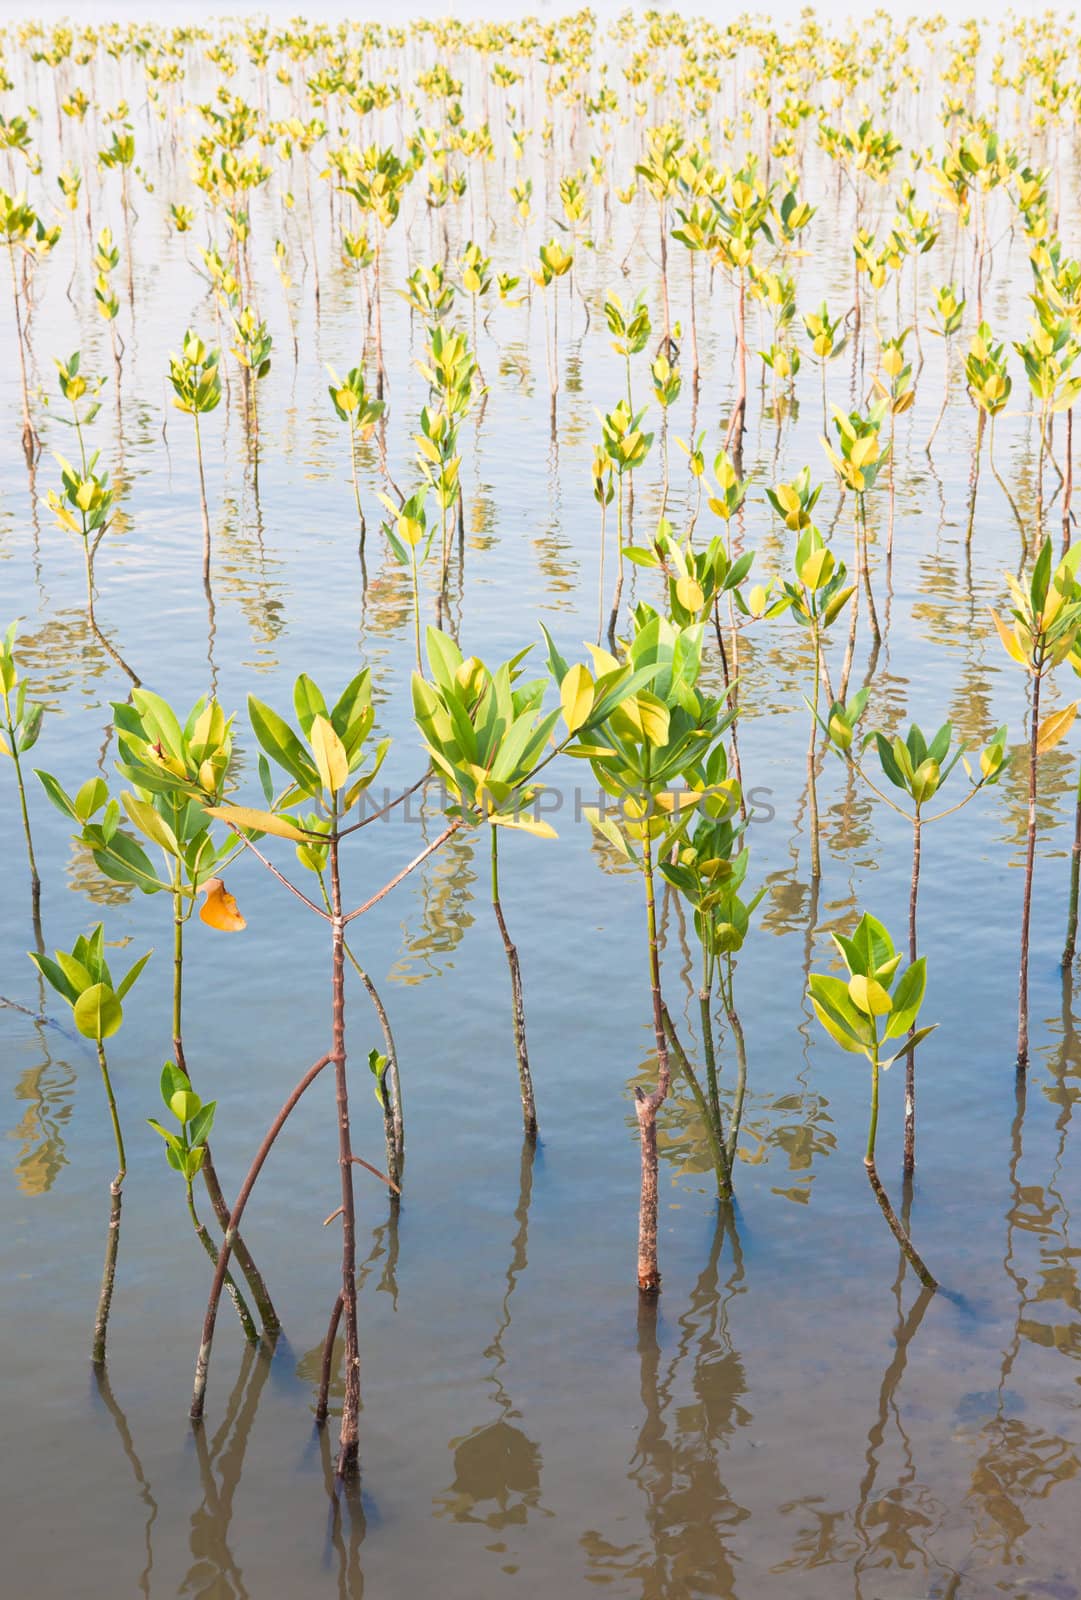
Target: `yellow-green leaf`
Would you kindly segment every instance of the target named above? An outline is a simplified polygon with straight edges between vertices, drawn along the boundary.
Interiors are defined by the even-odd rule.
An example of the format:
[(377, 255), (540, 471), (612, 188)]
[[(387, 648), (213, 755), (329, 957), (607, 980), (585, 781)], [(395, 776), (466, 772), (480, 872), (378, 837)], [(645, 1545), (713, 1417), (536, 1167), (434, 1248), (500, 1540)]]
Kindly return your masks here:
[(848, 992), (854, 1004), (865, 1016), (887, 1015), (891, 1008), (890, 996), (884, 987), (874, 979), (861, 975), (854, 975), (848, 983)]
[(239, 828), (255, 830), (297, 842), (307, 842), (309, 837), (289, 819), (264, 810), (236, 805), (222, 805), (206, 808), (206, 814), (231, 824)]
[(1027, 667), (1029, 663), (1026, 655), (1017, 639), (1015, 631), (1009, 628), (1000, 616), (992, 609), (991, 615), (996, 627), (1002, 645), (1011, 658), (1019, 664)]
[(556, 832), (549, 823), (532, 817), (527, 814), (519, 814), (513, 817), (493, 814), (489, 820), (494, 825), (521, 830), (542, 838), (558, 838)]
[(312, 723), (309, 738), (313, 754), (322, 783), (332, 793), (336, 793), (346, 785), (349, 774), (349, 764), (345, 749), (339, 737), (330, 723), (324, 716), (317, 715)]
[(704, 603), (704, 593), (696, 579), (690, 576), (684, 576), (677, 581), (675, 590), (678, 601), (688, 612), (697, 613), (702, 607)]
[(594, 704), (594, 687), (592, 677), (584, 664), (577, 663), (568, 670), (560, 686), (560, 697), (568, 733), (573, 734), (585, 723)]
[(1078, 703), (1074, 702), (1061, 710), (1050, 715), (1041, 720), (1037, 738), (1037, 752), (1042, 755), (1054, 748), (1067, 734), (1076, 716)]

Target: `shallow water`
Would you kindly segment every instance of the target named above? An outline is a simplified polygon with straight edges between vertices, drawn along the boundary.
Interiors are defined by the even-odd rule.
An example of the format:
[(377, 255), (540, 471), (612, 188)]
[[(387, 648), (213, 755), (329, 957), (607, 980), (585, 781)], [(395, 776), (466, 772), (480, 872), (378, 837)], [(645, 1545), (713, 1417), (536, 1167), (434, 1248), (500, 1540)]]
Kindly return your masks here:
[[(754, 631), (745, 661), (741, 752), (748, 786), (763, 791), (749, 881), (771, 886), (737, 968), (751, 1086), (733, 1217), (719, 1218), (691, 1105), (678, 1089), (662, 1116), (661, 1297), (643, 1308), (633, 1287), (638, 1155), (630, 1088), (653, 1067), (638, 885), (612, 868), (575, 812), (576, 771), (553, 769), (558, 844), (513, 835), (502, 850), (503, 903), (521, 955), (542, 1142), (522, 1150), (506, 968), (488, 900), (484, 846), (456, 840), (365, 917), (359, 942), (390, 1009), (402, 1063), (408, 1146), (407, 1190), (396, 1216), (375, 1181), (360, 1185), (361, 1490), (343, 1506), (328, 1499), (331, 1443), (312, 1426), (319, 1357), (336, 1282), (337, 1152), (329, 1081), (304, 1099), (257, 1187), (244, 1226), (286, 1322), (273, 1357), (248, 1354), (231, 1320), (220, 1321), (205, 1433), (185, 1419), (207, 1273), (157, 1138), (145, 1127), (169, 1045), (165, 902), (103, 889), (40, 793), (31, 795), (47, 946), (66, 946), (101, 915), (110, 941), (157, 949), (111, 1052), (130, 1156), (107, 1380), (87, 1365), (114, 1158), (93, 1053), (36, 983), (25, 859), (8, 766), (0, 815), (0, 1023), (5, 1085), (0, 1276), (4, 1291), (3, 1538), (10, 1593), (31, 1596), (485, 1596), (557, 1592), (681, 1600), (1075, 1596), (1081, 1304), (1071, 1213), (1080, 1199), (1071, 1128), (1081, 1066), (1075, 995), (1059, 971), (1073, 818), (1071, 745), (1046, 758), (1032, 964), (1033, 1067), (1020, 1089), (1013, 1068), (1025, 781), (1021, 767), (925, 836), (920, 932), (931, 973), (925, 1014), (941, 1026), (920, 1052), (920, 1166), (905, 1214), (943, 1289), (921, 1295), (876, 1211), (863, 1170), (864, 1072), (822, 1035), (803, 996), (806, 971), (831, 963), (830, 934), (868, 907), (899, 935), (907, 917), (909, 831), (830, 762), (823, 767), (824, 879), (812, 892), (806, 834), (807, 642), (785, 619)], [(238, 386), (204, 426), (214, 547), (211, 620), (201, 580), (201, 529), (190, 423), (166, 403), (168, 355), (189, 323), (211, 336), (214, 306), (194, 268), (203, 225), (181, 238), (167, 224), (169, 202), (194, 198), (181, 150), (160, 149), (130, 63), (100, 62), (94, 88), (106, 107), (127, 93), (153, 195), (136, 188), (135, 323), (124, 305), (121, 408), (110, 383), (93, 435), (123, 486), (123, 520), (98, 555), (99, 626), (148, 685), (184, 707), (213, 685), (230, 711), (251, 691), (284, 709), (302, 669), (330, 690), (371, 663), (393, 794), (422, 770), (407, 688), (413, 659), (408, 592), (377, 528), (378, 457), (364, 456), (367, 586), (358, 556), (344, 433), (327, 400), (325, 366), (356, 361), (359, 307), (317, 185), (320, 315), (301, 254), (302, 188), (288, 231), (299, 361), (269, 252), (282, 229), (279, 175), (252, 205), (259, 301), (275, 338), (273, 369), (261, 388), (258, 478), (244, 436)], [(657, 327), (654, 210), (593, 199), (595, 251), (583, 250), (573, 313), (562, 289), (558, 431), (550, 436), (541, 306), (495, 306), (478, 342), (489, 399), (462, 432), (467, 538), (453, 613), (465, 649), (497, 661), (537, 637), (540, 618), (569, 655), (596, 632), (599, 540), (588, 474), (597, 416), (623, 393), (624, 373), (603, 329), (602, 291), (649, 289)], [(967, 541), (975, 419), (958, 382), (931, 460), (922, 448), (942, 397), (942, 351), (925, 331), (916, 406), (898, 423), (895, 550), (886, 637), (872, 677), (871, 721), (954, 722), (976, 744), (1004, 720), (1021, 743), (1025, 687), (985, 621), (1020, 550), (1008, 501), (983, 459)], [(319, 929), (252, 860), (229, 873), (249, 928), (233, 940), (190, 925), (185, 1042), (196, 1085), (219, 1100), (215, 1159), (229, 1193), (296, 1077), (327, 1045), (328, 960)], [(0, 623), (19, 614), (23, 671), (50, 711), (32, 760), (72, 787), (112, 759), (109, 709), (128, 683), (86, 623), (81, 555), (44, 505), (68, 431), (37, 405), (45, 450), (29, 476), (19, 448), (17, 369), (0, 371)], [(500, 142), (471, 202), (428, 218), (418, 183), (391, 238), (390, 285), (411, 265), (481, 235), (504, 270), (523, 258), (505, 194), (522, 170), (533, 173), (537, 203), (592, 148), (582, 128), (564, 156), (514, 165)], [(741, 534), (766, 572), (788, 563), (792, 546), (760, 490), (807, 463), (825, 479), (817, 373), (806, 355), (798, 411), (775, 421), (755, 375), (745, 464), (755, 475)], [(78, 219), (38, 277), (30, 336), (37, 384), (54, 393), (53, 358), (81, 348), (85, 370), (109, 371), (108, 341), (88, 287), (86, 231)], [(705, 427), (711, 459), (731, 397), (729, 297), (720, 279), (700, 314), (704, 378), (695, 416), (689, 381), (670, 421), (671, 438)], [(349, 857), (349, 897), (358, 904), (439, 831), (436, 795), (362, 834)], [(389, 461), (402, 482), (425, 386), (414, 367), (424, 329), (388, 291)], [(847, 303), (851, 207), (826, 202), (812, 226), (815, 249), (800, 266), (800, 309)], [(1030, 276), (1021, 236), (997, 245), (986, 311), (998, 337), (1023, 337)], [(383, 1129), (363, 1060), (380, 1035), (360, 990), (350, 995), (356, 1147), (381, 1162)], [(994, 460), (1025, 517), (1031, 516), (1037, 436), (1020, 403), (998, 424)], [(696, 969), (676, 905), (664, 903), (666, 992), (692, 1041), (697, 1031)], [(901, 1081), (887, 1077), (878, 1165), (900, 1207)], [(25, 64), (27, 97), (43, 107), (40, 195), (55, 193), (56, 133), (45, 69)], [(640, 539), (659, 504), (658, 445), (635, 495)], [(672, 517), (682, 526), (693, 498), (682, 455), (671, 447)], [(878, 604), (884, 605), (885, 494), (871, 498)], [(948, 280), (950, 237), (919, 263), (921, 286)], [(832, 192), (822, 156), (810, 150), (803, 182), (811, 200)], [(107, 176), (93, 206), (121, 234), (117, 179)], [(831, 399), (849, 401), (848, 354), (830, 367)], [(673, 314), (686, 316), (685, 262), (673, 256)], [(192, 52), (192, 102), (217, 81)], [(254, 786), (254, 741), (242, 732), (244, 784)], [(629, 172), (629, 132), (617, 131), (616, 171)], [(817, 515), (829, 527), (838, 499), (828, 484)], [(15, 349), (8, 301), (0, 348)], [(835, 534), (847, 552), (850, 505)]]

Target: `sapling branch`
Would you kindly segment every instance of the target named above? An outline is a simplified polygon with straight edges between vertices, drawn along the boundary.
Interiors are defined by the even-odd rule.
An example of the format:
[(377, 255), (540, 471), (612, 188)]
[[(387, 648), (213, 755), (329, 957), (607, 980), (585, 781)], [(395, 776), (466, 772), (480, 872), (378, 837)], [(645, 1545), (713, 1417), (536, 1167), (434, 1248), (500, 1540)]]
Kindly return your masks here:
[[(223, 1280), (233, 1302), (246, 1338), (250, 1344), (258, 1343), (258, 1334), (249, 1309), (240, 1290), (231, 1274), (225, 1272)], [(188, 1211), (196, 1234), (215, 1268), (216, 1273), (220, 1255), (205, 1225), (201, 1222), (195, 1209), (193, 1191), (189, 1183), (187, 1190)]]
[(209, 1363), (218, 1307), (230, 1257), (235, 1245), (240, 1221), (256, 1180), (268, 1155), (286, 1120), (306, 1090), (332, 1059), (328, 1053), (315, 1063), (297, 1084), (269, 1129), (252, 1163), (229, 1216), (221, 1248), (217, 1258), (195, 1371), (195, 1379), (190, 1414), (193, 1420), (198, 1420), (203, 1413)]
[(383, 898), (450, 838), (463, 824), (458, 820), (453, 822), (434, 840), (421, 851), (398, 873), (375, 894), (357, 908), (342, 918), (343, 925), (347, 925), (358, 917), (364, 914)]

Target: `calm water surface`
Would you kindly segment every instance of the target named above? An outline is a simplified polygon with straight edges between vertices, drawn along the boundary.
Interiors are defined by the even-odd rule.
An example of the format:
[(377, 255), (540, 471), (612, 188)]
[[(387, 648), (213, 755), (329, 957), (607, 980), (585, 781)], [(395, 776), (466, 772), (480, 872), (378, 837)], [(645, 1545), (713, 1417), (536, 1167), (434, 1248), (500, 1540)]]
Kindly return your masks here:
[[(652, 1067), (639, 892), (574, 817), (574, 771), (556, 771), (558, 844), (514, 835), (502, 850), (505, 909), (521, 953), (542, 1135), (535, 1157), (521, 1147), (506, 967), (489, 905), (484, 848), (458, 840), (364, 918), (360, 946), (390, 1008), (402, 1065), (408, 1132), (408, 1193), (395, 1217), (375, 1181), (360, 1185), (362, 1489), (336, 1513), (328, 1496), (331, 1444), (312, 1425), (320, 1348), (335, 1287), (337, 1156), (330, 1081), (303, 1101), (253, 1196), (245, 1231), (271, 1283), (286, 1330), (272, 1357), (246, 1353), (234, 1323), (221, 1319), (205, 1433), (185, 1420), (207, 1272), (156, 1138), (145, 1126), (169, 1043), (166, 903), (103, 888), (40, 793), (31, 796), (50, 949), (104, 917), (110, 942), (157, 950), (112, 1053), (130, 1160), (107, 1380), (86, 1361), (107, 1219), (112, 1150), (93, 1053), (35, 981), (30, 900), (9, 768), (0, 813), (2, 1448), (4, 1591), (18, 1597), (492, 1597), (547, 1594), (748, 1600), (1078, 1595), (1081, 1303), (1071, 1213), (1081, 1200), (1072, 1121), (1081, 1083), (1076, 996), (1059, 971), (1072, 823), (1072, 747), (1048, 757), (1034, 916), (1032, 1071), (1019, 1091), (1013, 1070), (1024, 777), (1021, 767), (925, 838), (920, 937), (931, 966), (926, 1015), (942, 1025), (921, 1052), (921, 1149), (910, 1222), (943, 1290), (922, 1295), (876, 1211), (863, 1171), (865, 1075), (821, 1034), (803, 997), (806, 970), (830, 964), (830, 934), (868, 906), (900, 935), (906, 923), (909, 838), (904, 824), (826, 763), (821, 791), (827, 852), (819, 893), (809, 885), (805, 783), (807, 641), (784, 619), (755, 631), (744, 670), (746, 783), (769, 792), (751, 832), (750, 882), (770, 885), (737, 971), (752, 1083), (732, 1218), (718, 1220), (702, 1136), (679, 1088), (662, 1116), (661, 1298), (640, 1309), (633, 1283), (638, 1164), (631, 1086)], [(201, 533), (190, 423), (167, 403), (167, 358), (189, 323), (213, 337), (214, 305), (197, 270), (204, 223), (182, 238), (167, 225), (169, 202), (193, 198), (183, 147), (198, 119), (182, 115), (175, 151), (149, 121), (130, 66), (99, 63), (94, 84), (105, 107), (128, 95), (152, 195), (135, 186), (135, 323), (124, 306), (121, 410), (111, 384), (92, 434), (122, 486), (122, 516), (98, 555), (100, 628), (149, 686), (185, 706), (213, 685), (228, 710), (252, 692), (284, 709), (302, 669), (330, 690), (371, 663), (392, 788), (413, 782), (423, 761), (409, 712), (410, 596), (377, 528), (378, 457), (364, 456), (368, 582), (358, 561), (345, 438), (326, 397), (326, 363), (344, 370), (358, 358), (359, 301), (316, 193), (322, 301), (316, 318), (301, 207), (283, 223), (284, 167), (252, 204), (259, 302), (274, 335), (274, 367), (261, 389), (258, 474), (245, 440), (238, 382), (204, 429), (214, 544), (212, 627), (201, 579)], [(478, 343), (489, 399), (463, 430), (466, 537), (452, 613), (465, 649), (498, 660), (550, 630), (567, 654), (595, 634), (599, 541), (588, 471), (597, 419), (623, 392), (599, 307), (604, 290), (648, 288), (659, 325), (653, 210), (595, 201), (574, 310), (562, 289), (558, 431), (550, 436), (541, 306), (495, 307)], [(922, 448), (942, 396), (942, 349), (925, 333), (917, 405), (898, 425), (896, 544), (887, 636), (871, 677), (874, 722), (954, 722), (975, 743), (1004, 721), (1023, 740), (1024, 689), (985, 620), (1019, 554), (1014, 515), (984, 460), (966, 544), (975, 420), (958, 384), (931, 461)], [(227, 1191), (235, 1191), (262, 1129), (327, 1039), (327, 961), (319, 929), (251, 860), (229, 874), (249, 929), (232, 940), (191, 924), (185, 1042), (199, 1086), (219, 1099), (215, 1154)], [(29, 474), (19, 448), (14, 326), (5, 300), (0, 389), (0, 622), (19, 615), (24, 673), (50, 710), (34, 760), (72, 787), (113, 760), (109, 706), (129, 685), (86, 622), (80, 554), (43, 504), (69, 433), (38, 404), (45, 450)], [(559, 172), (587, 162), (590, 134), (579, 127), (551, 167), (498, 150), (469, 203), (429, 218), (418, 183), (391, 240), (390, 286), (413, 264), (482, 237), (500, 269), (515, 269), (525, 248), (505, 194), (528, 171), (545, 217)], [(765, 572), (789, 563), (791, 544), (760, 490), (808, 462), (824, 478), (817, 374), (808, 360), (798, 410), (778, 420), (754, 377), (746, 463), (755, 476), (741, 535)], [(89, 290), (87, 233), (78, 218), (39, 275), (30, 332), (36, 384), (55, 397), (53, 358), (80, 348), (89, 372), (111, 370), (107, 339)], [(704, 378), (695, 416), (687, 382), (669, 434), (705, 428), (711, 457), (730, 398), (730, 304), (720, 279), (701, 315)], [(403, 482), (424, 385), (414, 366), (424, 329), (388, 291), (389, 460)], [(359, 903), (439, 830), (436, 795), (404, 817), (370, 828), (349, 855), (349, 894)], [(799, 306), (848, 304), (851, 209), (829, 201), (812, 224), (814, 248), (800, 267)], [(998, 337), (1024, 337), (1029, 273), (1021, 237), (997, 245), (987, 311)], [(357, 1148), (380, 1162), (383, 1132), (363, 1060), (380, 1035), (358, 986), (350, 1017)], [(1032, 511), (1036, 433), (1020, 405), (999, 426), (995, 462), (1024, 516)], [(696, 1035), (695, 961), (676, 905), (664, 905), (669, 1003)], [(879, 1166), (900, 1205), (901, 1080), (886, 1078)], [(299, 361), (270, 251), (281, 235), (289, 245)], [(658, 446), (635, 494), (639, 537), (657, 515)], [(53, 205), (56, 128), (44, 115), (39, 203)], [(884, 605), (885, 490), (871, 498), (879, 605)], [(684, 525), (691, 497), (683, 455), (672, 445), (673, 517)], [(950, 238), (920, 263), (922, 285), (948, 281)], [(41, 68), (4, 105), (53, 105)], [(814, 201), (834, 182), (811, 150), (803, 184)], [(107, 179), (93, 204), (120, 231), (118, 182)], [(830, 367), (831, 399), (849, 401), (848, 355)], [(686, 316), (685, 261), (674, 259), (673, 314)], [(192, 53), (192, 103), (217, 81)], [(242, 731), (241, 769), (254, 784), (254, 750)], [(632, 157), (621, 129), (615, 159), (623, 182)], [(837, 498), (827, 486), (818, 517), (829, 528)], [(534, 219), (529, 252), (553, 230)], [(835, 532), (848, 551), (850, 505)]]

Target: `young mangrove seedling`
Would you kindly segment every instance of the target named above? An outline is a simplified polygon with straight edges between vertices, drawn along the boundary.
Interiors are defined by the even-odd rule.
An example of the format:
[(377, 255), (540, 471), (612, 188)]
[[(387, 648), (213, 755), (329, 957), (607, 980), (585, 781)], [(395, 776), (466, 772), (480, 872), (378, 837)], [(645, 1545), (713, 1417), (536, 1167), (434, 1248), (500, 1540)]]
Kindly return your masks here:
[(110, 1217), (105, 1259), (92, 1343), (92, 1362), (98, 1367), (105, 1361), (108, 1323), (115, 1282), (123, 1188), (127, 1167), (123, 1136), (105, 1048), (105, 1040), (116, 1034), (123, 1023), (123, 1001), (142, 971), (152, 951), (139, 958), (120, 981), (115, 984), (104, 956), (104, 929), (100, 923), (86, 936), (79, 936), (70, 952), (56, 950), (52, 959), (39, 952), (30, 952), (30, 958), (57, 993), (71, 1006), (77, 1032), (94, 1043), (110, 1116), (117, 1157), (117, 1172), (110, 1186)]
[(204, 585), (208, 587), (210, 579), (211, 536), (203, 457), (200, 418), (216, 409), (221, 399), (220, 351), (208, 347), (190, 328), (185, 334), (180, 355), (170, 354), (170, 381), (175, 392), (174, 403), (176, 408), (193, 418), (204, 543), (203, 568)]
[[(833, 748), (853, 766), (868, 787), (888, 806), (910, 823), (912, 830), (912, 862), (910, 882), (908, 933), (910, 962), (917, 959), (917, 915), (923, 828), (963, 809), (983, 787), (997, 782), (1006, 766), (1006, 727), (1001, 725), (980, 757), (980, 775), (975, 779), (961, 743), (952, 753), (953, 725), (945, 723), (929, 742), (918, 725), (913, 723), (904, 739), (876, 730), (864, 735), (863, 748), (875, 745), (882, 771), (889, 783), (908, 797), (912, 809), (899, 804), (879, 788), (861, 763), (854, 746), (854, 733), (869, 694), (866, 688), (855, 695), (847, 707), (838, 702), (831, 704), (827, 720), (819, 722)], [(909, 1177), (914, 1170), (916, 1098), (914, 1050), (907, 1051), (903, 1172)], [(971, 781), (969, 790), (960, 800), (927, 816), (924, 808), (937, 797), (957, 763), (962, 761)]]
[[(217, 1102), (204, 1103), (192, 1089), (187, 1075), (170, 1060), (163, 1065), (160, 1081), (160, 1093), (164, 1107), (178, 1123), (178, 1131), (173, 1131), (154, 1118), (147, 1118), (148, 1124), (164, 1139), (167, 1159), (171, 1168), (180, 1174), (185, 1184), (187, 1209), (196, 1235), (213, 1264), (218, 1267), (219, 1251), (196, 1209), (193, 1186), (195, 1178), (205, 1165)], [(230, 1274), (225, 1271), (225, 1282), (246, 1338), (250, 1344), (258, 1343), (258, 1335), (252, 1316), (242, 1293)]]
[(366, 524), (359, 487), (357, 456), (358, 441), (369, 439), (377, 422), (384, 412), (384, 402), (369, 399), (363, 369), (355, 366), (347, 374), (344, 381), (339, 380), (333, 368), (327, 368), (330, 376), (329, 394), (339, 420), (347, 423), (349, 428), (349, 447), (353, 490), (360, 531), (360, 552), (363, 559), (366, 534)]
[[(374, 819), (362, 816), (352, 823), (347, 818), (364, 796), (386, 752), (385, 740), (371, 755), (367, 743), (375, 720), (366, 671), (353, 678), (332, 708), (310, 678), (298, 680), (294, 695), (304, 739), (275, 711), (250, 695), (248, 716), (264, 755), (285, 773), (289, 782), (281, 795), (275, 796), (268, 762), (259, 763), (267, 810), (228, 803), (205, 806), (208, 814), (225, 822), (271, 874), (330, 929), (330, 1049), (301, 1079), (267, 1136), (230, 1215), (204, 1320), (190, 1414), (194, 1420), (202, 1416), (217, 1307), (239, 1219), (267, 1150), (306, 1088), (326, 1065), (334, 1063), (341, 1204), (327, 1221), (342, 1217), (341, 1294), (345, 1339), (345, 1390), (337, 1471), (339, 1478), (356, 1469), (359, 1445), (359, 1351), (356, 1309), (356, 1225), (352, 1143), (346, 1063), (346, 999), (345, 994), (346, 928), (369, 910), (445, 842), (462, 825), (456, 819), (401, 870), (359, 906), (347, 913), (342, 894), (340, 849), (342, 841)], [(319, 876), (325, 858), (329, 905), (322, 908), (272, 863), (256, 844), (264, 834), (310, 847)], [(296, 813), (303, 804), (312, 818)]]
[(487, 824), (490, 831), (491, 899), (511, 978), (515, 1042), (524, 1129), (527, 1137), (535, 1137), (538, 1125), (532, 1076), (528, 1056), (519, 954), (508, 930), (500, 894), (498, 829), (517, 829), (545, 838), (556, 837), (553, 829), (535, 813), (540, 790), (533, 775), (614, 706), (630, 674), (620, 667), (595, 685), (584, 668), (571, 668), (560, 681), (561, 704), (567, 735), (545, 753), (561, 711), (543, 713), (544, 679), (519, 683), (524, 650), (492, 672), (475, 657), (464, 658), (457, 644), (441, 631), (429, 628), (427, 638), (431, 680), (413, 675), (414, 715), (435, 769), (454, 799), (446, 815), (472, 826)]
[(1081, 559), (1081, 546), (1076, 545), (1053, 567), (1052, 542), (1047, 537), (1038, 553), (1027, 590), (1008, 572), (1004, 574), (1015, 602), (1008, 622), (992, 610), (991, 614), (1006, 653), (1029, 674), (1032, 692), (1029, 729), (1028, 806), (1020, 946), (1017, 1063), (1019, 1073), (1027, 1069), (1029, 1053), (1029, 957), (1032, 893), (1037, 835), (1038, 759), (1064, 738), (1077, 712), (1075, 702), (1041, 720), (1041, 693), (1044, 680), (1076, 647), (1081, 630), (1081, 601), (1076, 576)]
[[(635, 615), (635, 631), (627, 646), (625, 664), (597, 647), (589, 647), (602, 684), (617, 684), (599, 709), (589, 698), (598, 690), (584, 665), (570, 668), (549, 641), (549, 666), (567, 703), (582, 703), (589, 711), (588, 734), (569, 750), (589, 762), (602, 789), (618, 803), (618, 816), (603, 808), (586, 808), (584, 814), (598, 833), (640, 873), (645, 901), (647, 958), (658, 1073), (654, 1090), (635, 1089), (635, 1108), (640, 1134), (642, 1174), (639, 1212), (638, 1287), (644, 1293), (658, 1293), (660, 1285), (657, 1243), (658, 1188), (657, 1115), (670, 1090), (670, 1065), (661, 986), (660, 951), (655, 889), (655, 865), (668, 858), (683, 838), (697, 806), (711, 791), (711, 754), (733, 720), (722, 699), (710, 698), (696, 687), (701, 667), (703, 624), (683, 629), (641, 605)], [(623, 664), (632, 670), (622, 688), (612, 676)]]
[[(201, 922), (223, 931), (239, 931), (244, 924), (231, 907), (221, 876), (242, 847), (230, 833), (216, 841), (202, 806), (223, 796), (232, 755), (231, 721), (216, 702), (197, 701), (183, 726), (164, 698), (138, 687), (129, 701), (112, 706), (119, 747), (118, 774), (134, 786), (115, 800), (101, 777), (90, 778), (72, 797), (48, 772), (36, 772), (50, 800), (78, 829), (75, 837), (89, 850), (97, 868), (112, 881), (167, 898), (172, 912), (173, 953), (171, 1034), (174, 1058), (182, 1071), (190, 1072), (183, 1041), (184, 931), (202, 895)], [(236, 1253), (268, 1335), (281, 1328), (269, 1291), (243, 1239), (238, 1242)], [(229, 1211), (209, 1148), (200, 1169), (217, 1219), (224, 1229)], [(157, 866), (148, 851), (158, 852), (161, 864)], [(124, 816), (134, 832), (120, 826)]]
[(821, 877), (821, 853), (816, 766), (816, 745), (821, 683), (824, 669), (822, 637), (855, 593), (855, 584), (848, 584), (845, 564), (836, 559), (813, 524), (808, 523), (801, 533), (794, 559), (794, 581), (785, 581), (784, 594), (794, 619), (811, 633), (814, 667), (812, 698), (808, 703), (812, 712), (806, 764), (810, 820), (811, 878), (816, 882)]
[[(680, 845), (675, 859), (660, 862), (661, 873), (691, 907), (703, 958), (698, 995), (707, 1092), (703, 1091), (665, 1008), (665, 1030), (688, 1081), (706, 1131), (721, 1201), (732, 1200), (733, 1175), (746, 1092), (747, 1072), (745, 1038), (734, 1000), (734, 959), (744, 945), (752, 915), (767, 891), (764, 885), (746, 902), (740, 895), (749, 862), (749, 849), (735, 849), (745, 825), (737, 821), (740, 797), (737, 785), (728, 780), (724, 746), (718, 743), (707, 764), (708, 792), (699, 803), (699, 817), (690, 839)], [(718, 984), (736, 1048), (737, 1074), (732, 1109), (726, 1133), (721, 1107), (712, 1014), (714, 985)]]
[(15, 645), (17, 625), (14, 621), (0, 638), (0, 697), (3, 703), (3, 722), (0, 734), (0, 754), (11, 759), (16, 777), (21, 819), (31, 880), (32, 910), (35, 932), (40, 944), (40, 903), (41, 885), (36, 862), (21, 757), (32, 749), (39, 737), (45, 708), (41, 703), (28, 700), (26, 681), (20, 680), (15, 657)]
[[(932, 1032), (936, 1024), (915, 1028), (926, 986), (925, 958), (919, 958), (900, 973), (901, 958), (883, 924), (864, 912), (851, 938), (837, 934), (831, 935), (847, 969), (848, 979), (811, 973), (807, 987), (815, 1012), (824, 1028), (844, 1051), (864, 1056), (871, 1067), (871, 1097), (868, 1136), (864, 1161), (871, 1187), (890, 1228), (921, 1282), (933, 1290), (937, 1285), (897, 1217), (878, 1176), (876, 1162), (880, 1077), (905, 1049), (912, 1050)], [(907, 1035), (907, 1041), (894, 1055), (882, 1055), (890, 1041), (901, 1041)]]

